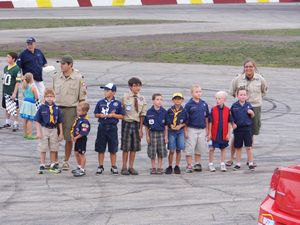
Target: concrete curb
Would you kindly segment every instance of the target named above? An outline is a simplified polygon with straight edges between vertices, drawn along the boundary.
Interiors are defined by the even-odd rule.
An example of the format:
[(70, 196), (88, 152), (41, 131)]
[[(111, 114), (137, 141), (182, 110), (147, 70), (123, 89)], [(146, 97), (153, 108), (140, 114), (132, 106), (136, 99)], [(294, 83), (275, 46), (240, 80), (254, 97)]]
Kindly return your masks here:
[(8, 0), (10, 1), (4, 0), (0, 0), (0, 9), (3, 8), (43, 8), (66, 7), (82, 7), (105, 6), (112, 6), (147, 5), (153, 5), (174, 4), (211, 4), (242, 3), (240, 4), (249, 3), (275, 3), (300, 2), (300, 0)]

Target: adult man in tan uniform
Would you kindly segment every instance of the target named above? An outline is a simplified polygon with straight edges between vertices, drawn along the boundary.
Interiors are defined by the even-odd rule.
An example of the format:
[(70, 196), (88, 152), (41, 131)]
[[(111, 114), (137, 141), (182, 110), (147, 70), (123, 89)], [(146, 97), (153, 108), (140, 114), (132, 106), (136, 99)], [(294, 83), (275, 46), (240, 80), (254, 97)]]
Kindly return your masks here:
[(69, 55), (64, 55), (59, 62), (61, 65), (61, 72), (56, 73), (53, 78), (53, 88), (55, 92), (56, 98), (56, 103), (59, 107), (61, 109), (63, 121), (63, 131), (65, 139), (65, 155), (64, 162), (62, 166), (62, 170), (68, 170), (70, 167), (68, 162), (70, 157), (73, 145), (71, 138), (70, 131), (75, 119), (77, 114), (76, 109), (77, 104), (82, 101), (86, 100), (86, 88), (83, 76), (79, 71), (73, 68), (73, 58)]

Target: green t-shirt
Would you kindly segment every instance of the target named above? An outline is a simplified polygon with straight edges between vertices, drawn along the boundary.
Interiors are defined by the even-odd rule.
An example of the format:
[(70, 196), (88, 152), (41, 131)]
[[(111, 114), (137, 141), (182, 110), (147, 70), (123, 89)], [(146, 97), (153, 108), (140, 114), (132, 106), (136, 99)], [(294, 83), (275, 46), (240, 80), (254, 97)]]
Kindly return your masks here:
[(10, 68), (9, 69), (7, 65), (4, 69), (3, 82), (3, 94), (6, 94), (11, 96), (13, 94), (15, 87), (15, 86), (17, 82), (21, 82), (21, 76), (22, 76), (20, 68), (15, 64), (15, 65)]

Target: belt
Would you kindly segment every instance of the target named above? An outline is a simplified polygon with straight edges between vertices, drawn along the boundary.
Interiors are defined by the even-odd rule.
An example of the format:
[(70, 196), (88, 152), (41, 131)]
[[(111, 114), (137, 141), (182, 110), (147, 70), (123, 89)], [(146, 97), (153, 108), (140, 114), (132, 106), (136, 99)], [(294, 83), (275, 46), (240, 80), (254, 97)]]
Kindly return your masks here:
[(76, 108), (76, 106), (59, 106), (59, 108), (63, 109), (68, 108)]

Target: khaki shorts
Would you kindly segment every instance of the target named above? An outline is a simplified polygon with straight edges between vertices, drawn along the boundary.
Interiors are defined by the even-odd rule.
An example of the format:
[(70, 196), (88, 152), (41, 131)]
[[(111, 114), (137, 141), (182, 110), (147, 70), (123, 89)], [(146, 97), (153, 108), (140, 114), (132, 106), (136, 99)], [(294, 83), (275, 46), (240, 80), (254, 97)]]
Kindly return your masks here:
[(56, 153), (59, 149), (58, 132), (56, 128), (52, 129), (47, 128), (43, 127), (42, 126), (42, 130), (43, 138), (39, 140), (39, 142), (38, 147), (40, 152), (55, 151)]
[(252, 121), (253, 122), (252, 127), (252, 135), (258, 135), (260, 130), (261, 124), (261, 107), (253, 107), (253, 110), (255, 114), (255, 116)]
[(197, 129), (188, 127), (188, 137), (189, 138), (185, 139), (185, 153), (188, 157), (194, 154), (202, 155), (201, 154), (203, 151), (208, 149), (208, 147), (206, 139), (206, 130), (204, 129)]
[(65, 108), (60, 108), (62, 114), (62, 118), (63, 120), (62, 124), (64, 139), (67, 141), (71, 141), (71, 136), (70, 132), (74, 122), (77, 115), (76, 107), (69, 107)]

